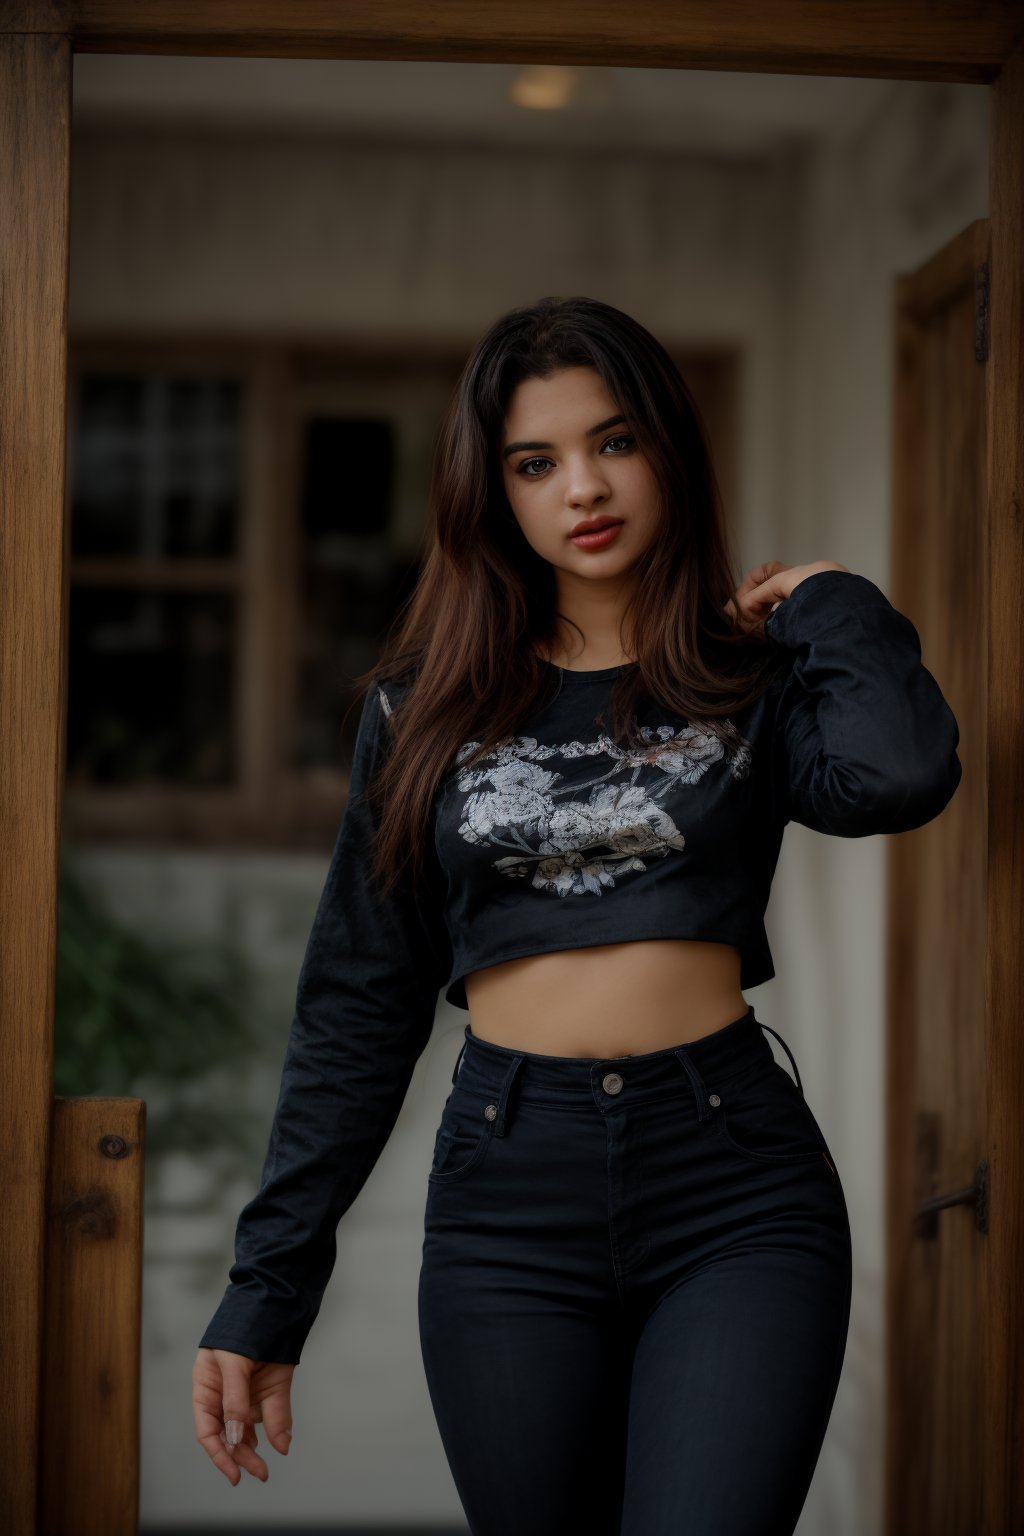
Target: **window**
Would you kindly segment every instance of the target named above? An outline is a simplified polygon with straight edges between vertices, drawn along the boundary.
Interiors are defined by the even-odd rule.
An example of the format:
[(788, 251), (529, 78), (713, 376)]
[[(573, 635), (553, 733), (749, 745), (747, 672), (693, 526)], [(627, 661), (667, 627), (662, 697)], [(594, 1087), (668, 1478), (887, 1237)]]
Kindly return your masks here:
[(118, 786), (156, 784), (227, 785), (236, 778), (233, 677), (237, 634), (237, 539), (240, 509), (241, 380), (237, 377), (169, 372), (86, 369), (77, 377), (76, 447), (71, 482), (71, 584), (69, 618), (68, 782)]
[(343, 803), (358, 716), (352, 679), (372, 664), (419, 567), (433, 437), (461, 364), (461, 354), (251, 345), (78, 342), (70, 351), (68, 507), (70, 546), (66, 817), (73, 832), (84, 840), (156, 837), (182, 842), (325, 846), (336, 829)]

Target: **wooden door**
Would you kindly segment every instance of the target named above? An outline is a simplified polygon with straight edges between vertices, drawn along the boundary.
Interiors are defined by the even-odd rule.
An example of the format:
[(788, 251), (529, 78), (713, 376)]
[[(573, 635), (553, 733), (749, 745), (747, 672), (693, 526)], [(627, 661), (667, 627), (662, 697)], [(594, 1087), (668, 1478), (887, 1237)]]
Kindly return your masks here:
[(936, 822), (888, 841), (887, 1074), (886, 1536), (961, 1536), (1004, 1528), (984, 1524), (983, 1493), (986, 1447), (987, 1344), (992, 1328), (988, 1282), (988, 1223), (1000, 1221), (1006, 1191), (993, 1187), (987, 1099), (991, 1088), (986, 1025), (986, 690), (988, 663), (986, 429), (989, 221), (979, 219), (917, 271), (898, 278), (895, 297), (892, 599), (918, 625), (923, 653), (959, 720), (962, 782), (950, 805)]

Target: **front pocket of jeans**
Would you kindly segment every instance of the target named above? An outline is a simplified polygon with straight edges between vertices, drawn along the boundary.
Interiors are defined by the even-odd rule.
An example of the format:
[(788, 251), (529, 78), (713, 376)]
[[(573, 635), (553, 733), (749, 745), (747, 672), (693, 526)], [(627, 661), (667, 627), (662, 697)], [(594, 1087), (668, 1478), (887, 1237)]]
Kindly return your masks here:
[(454, 1182), (466, 1176), (480, 1165), (489, 1147), (493, 1133), (493, 1119), (485, 1114), (489, 1102), (476, 1095), (460, 1095), (457, 1084), (446, 1102), (436, 1135), (428, 1180), (437, 1183)]
[(773, 1061), (764, 1071), (732, 1084), (727, 1083), (716, 1092), (720, 1103), (713, 1107), (722, 1140), (738, 1155), (760, 1162), (791, 1163), (821, 1159), (825, 1151), (823, 1141), (812, 1112), (793, 1079), (779, 1063)]

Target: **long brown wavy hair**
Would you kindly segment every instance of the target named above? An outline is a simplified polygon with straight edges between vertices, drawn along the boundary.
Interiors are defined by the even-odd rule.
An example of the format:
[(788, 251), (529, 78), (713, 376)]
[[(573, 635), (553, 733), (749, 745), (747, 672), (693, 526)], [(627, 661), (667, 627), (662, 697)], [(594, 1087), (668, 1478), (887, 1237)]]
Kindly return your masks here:
[(554, 568), (527, 543), (505, 495), (499, 448), (507, 404), (519, 382), (580, 365), (598, 372), (662, 487), (659, 531), (632, 569), (636, 577), (622, 622), (622, 644), (637, 662), (615, 678), (610, 735), (621, 745), (641, 743), (635, 712), (643, 697), (735, 744), (737, 733), (729, 718), (760, 697), (774, 675), (777, 653), (758, 626), (743, 632), (723, 610), (740, 581), (704, 425), (695, 401), (669, 354), (647, 329), (619, 309), (589, 297), (551, 297), (508, 311), (485, 332), (468, 357), (434, 440), (422, 563), (416, 585), (399, 609), (378, 662), (355, 680), (361, 694), (379, 681), (409, 679), (385, 724), (391, 740), (382, 765), (366, 791), (378, 821), (377, 878), (382, 890), (391, 889), (408, 863), (414, 884), (422, 875), (433, 799), (460, 744), (479, 741), (472, 763), (517, 731), (522, 720), (552, 697), (561, 679), (539, 653), (552, 647), (559, 624)]

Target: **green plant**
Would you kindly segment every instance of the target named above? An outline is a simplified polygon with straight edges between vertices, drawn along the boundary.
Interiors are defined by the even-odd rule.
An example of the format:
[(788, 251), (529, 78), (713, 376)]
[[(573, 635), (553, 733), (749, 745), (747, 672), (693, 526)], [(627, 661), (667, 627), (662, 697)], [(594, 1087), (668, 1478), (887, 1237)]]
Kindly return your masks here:
[[(86, 884), (64, 849), (61, 858), (57, 955), (54, 1086), (57, 1095), (134, 1095), (147, 1100), (146, 1161), (175, 1151), (214, 1155), (220, 1177), (248, 1176), (266, 1130), (266, 1111), (245, 1110), (232, 1088), (264, 1045), (254, 1018), (254, 980), (244, 956), (233, 941), (160, 942), (115, 919), (105, 898)], [(215, 1081), (227, 1071), (227, 1090)]]

